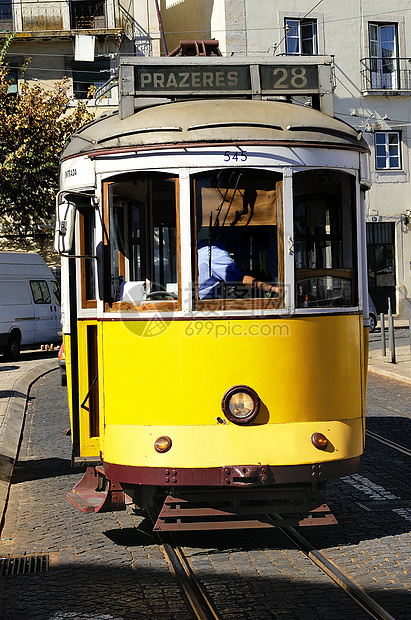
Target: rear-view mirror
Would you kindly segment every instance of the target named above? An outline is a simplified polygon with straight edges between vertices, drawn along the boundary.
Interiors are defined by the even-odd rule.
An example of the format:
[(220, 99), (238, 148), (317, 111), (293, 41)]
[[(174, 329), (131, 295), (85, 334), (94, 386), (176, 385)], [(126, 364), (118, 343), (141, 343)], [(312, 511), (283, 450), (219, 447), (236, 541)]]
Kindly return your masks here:
[(54, 251), (57, 253), (62, 254), (70, 252), (73, 243), (76, 206), (73, 202), (63, 201), (56, 206), (56, 216), (54, 242)]

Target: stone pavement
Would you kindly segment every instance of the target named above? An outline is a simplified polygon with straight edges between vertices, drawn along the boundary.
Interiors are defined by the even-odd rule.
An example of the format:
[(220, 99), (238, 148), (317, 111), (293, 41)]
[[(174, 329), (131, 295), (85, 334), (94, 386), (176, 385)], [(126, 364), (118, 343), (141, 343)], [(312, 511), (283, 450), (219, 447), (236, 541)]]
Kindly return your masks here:
[(0, 522), (1, 522), (5, 508), (11, 478), (20, 440), (26, 406), (31, 385), (41, 376), (58, 367), (57, 353), (58, 349), (51, 351), (43, 351), (39, 348), (23, 351), (19, 362), (5, 362), (0, 356)]
[(388, 339), (388, 331), (386, 328), (386, 356), (382, 356), (381, 335), (380, 328), (372, 336), (373, 342), (370, 341), (369, 362), (369, 371), (376, 374), (399, 380), (406, 383), (411, 384), (411, 343), (409, 333), (408, 321), (395, 321), (396, 330), (395, 331), (395, 356), (396, 362), (393, 364)]

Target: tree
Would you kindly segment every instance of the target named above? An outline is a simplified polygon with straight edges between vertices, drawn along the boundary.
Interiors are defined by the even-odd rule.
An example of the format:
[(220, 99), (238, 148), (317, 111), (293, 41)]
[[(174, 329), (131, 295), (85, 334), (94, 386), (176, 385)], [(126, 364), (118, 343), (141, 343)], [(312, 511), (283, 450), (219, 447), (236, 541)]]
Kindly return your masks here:
[(7, 39), (0, 53), (0, 220), (3, 231), (23, 237), (30, 235), (52, 218), (54, 213), (54, 200), (58, 190), (59, 170), (59, 156), (68, 137), (95, 116), (86, 109), (87, 101), (78, 101), (76, 106), (68, 107), (70, 102), (76, 100), (68, 94), (70, 81), (66, 77), (54, 85), (53, 89), (47, 89), (36, 83), (31, 85), (25, 81), (21, 84), (18, 95), (8, 93), (10, 82), (7, 78), (8, 69), (4, 62), (5, 55), (13, 37)]

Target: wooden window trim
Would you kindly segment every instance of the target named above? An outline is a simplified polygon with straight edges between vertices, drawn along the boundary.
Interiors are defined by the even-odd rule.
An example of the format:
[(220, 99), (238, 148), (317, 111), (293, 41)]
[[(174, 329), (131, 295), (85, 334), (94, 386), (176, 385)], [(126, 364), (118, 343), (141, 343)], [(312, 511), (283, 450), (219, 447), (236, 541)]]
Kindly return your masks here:
[[(117, 301), (107, 301), (111, 296), (110, 284), (111, 270), (111, 261), (109, 235), (109, 211), (108, 207), (109, 199), (109, 187), (115, 181), (106, 181), (103, 185), (103, 229), (104, 285), (105, 312), (168, 312), (173, 313), (182, 309), (181, 259), (180, 209), (180, 184), (178, 176), (171, 176), (164, 175), (164, 179), (175, 181), (176, 219), (176, 233), (177, 267), (178, 300), (153, 302), (149, 300), (138, 305), (133, 303)], [(125, 277), (125, 256), (120, 254), (119, 259), (119, 267)], [(146, 172), (149, 176), (150, 171)]]
[(205, 312), (214, 311), (242, 310), (246, 311), (255, 310), (283, 309), (285, 305), (285, 290), (284, 243), (283, 197), (283, 179), (276, 182), (276, 188), (277, 196), (276, 200), (277, 210), (277, 243), (278, 265), (278, 279), (279, 297), (274, 298), (258, 297), (246, 300), (229, 298), (202, 300), (198, 299), (198, 271), (197, 248), (195, 231), (197, 230), (197, 214), (195, 184), (198, 174), (192, 177), (192, 187), (191, 191), (192, 199), (193, 226), (192, 241), (193, 246), (192, 251), (194, 255), (193, 265), (195, 281), (193, 293), (193, 306), (194, 310)]
[[(82, 308), (97, 308), (97, 298), (90, 298), (90, 299), (86, 297), (86, 267), (87, 269), (86, 261), (94, 260), (96, 259), (92, 259), (80, 258), (80, 272), (81, 294), (81, 304)], [(83, 256), (86, 254), (85, 239), (85, 217), (81, 210), (78, 210), (79, 220), (79, 226), (80, 232), (79, 236), (80, 244), (80, 255)]]

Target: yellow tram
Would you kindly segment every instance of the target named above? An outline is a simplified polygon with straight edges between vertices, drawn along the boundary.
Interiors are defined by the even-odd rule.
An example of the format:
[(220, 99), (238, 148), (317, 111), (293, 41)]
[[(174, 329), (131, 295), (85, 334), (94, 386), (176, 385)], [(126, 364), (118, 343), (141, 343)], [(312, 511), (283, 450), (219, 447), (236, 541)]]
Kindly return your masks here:
[[(263, 527), (287, 523), (307, 525), (336, 522), (319, 493), (327, 480), (359, 471), (363, 449), (368, 330), (364, 208), (364, 192), (368, 187), (368, 148), (362, 137), (351, 127), (318, 109), (325, 65), (273, 65), (274, 60), (190, 59), (123, 59), (119, 78), (123, 89), (119, 113), (103, 115), (73, 136), (63, 152), (57, 208), (55, 249), (62, 254), (63, 326), (73, 444), (73, 462), (89, 468), (67, 498), (84, 511), (156, 507), (158, 530)], [(311, 93), (314, 108), (289, 102), (289, 97)]]

